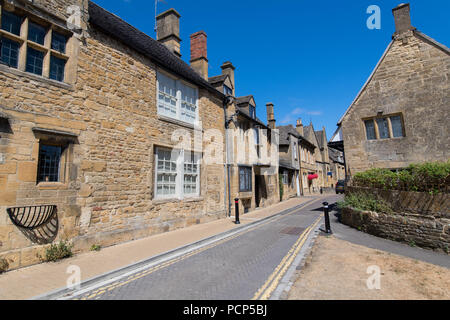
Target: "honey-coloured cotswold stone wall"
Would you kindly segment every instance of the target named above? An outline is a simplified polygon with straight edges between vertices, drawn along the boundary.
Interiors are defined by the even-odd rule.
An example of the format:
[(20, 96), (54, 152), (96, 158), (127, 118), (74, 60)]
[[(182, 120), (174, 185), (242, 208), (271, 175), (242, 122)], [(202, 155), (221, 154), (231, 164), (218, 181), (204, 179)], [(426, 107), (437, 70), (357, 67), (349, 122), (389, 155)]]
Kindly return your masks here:
[[(156, 146), (174, 147), (178, 142), (171, 139), (175, 130), (184, 129), (194, 137), (194, 129), (157, 117), (156, 78), (157, 67), (148, 59), (91, 26), (87, 31), (87, 38), (79, 42), (79, 50), (76, 81), (73, 85), (57, 83), (35, 76), (5, 68), (0, 70), (0, 111), (8, 120), (12, 132), (0, 132), (0, 258), (6, 258), (11, 269), (38, 263), (44, 255), (49, 242), (65, 239), (72, 241), (76, 252), (88, 250), (94, 244), (106, 246), (225, 217), (225, 184), (223, 164), (201, 164), (201, 196), (194, 199), (154, 201), (154, 151)], [(66, 132), (77, 137), (70, 145), (66, 165), (66, 177), (63, 183), (36, 183), (40, 136), (35, 133), (34, 128)], [(41, 204), (57, 205), (56, 232), (38, 235), (45, 230), (34, 230), (32, 234), (16, 227), (7, 215), (7, 208)], [(214, 129), (223, 135), (223, 117), (222, 101), (208, 91), (199, 89), (199, 113), (204, 131)], [(203, 151), (206, 147), (224, 150), (223, 138), (203, 139)], [(53, 1), (57, 11), (62, 2)]]
[(342, 222), (347, 225), (368, 233), (377, 236), (416, 245), (422, 247), (434, 249), (449, 253), (450, 239), (450, 194), (444, 193), (434, 195), (429, 193), (396, 191), (351, 187), (347, 187), (346, 193), (362, 192), (371, 194), (391, 205), (393, 210), (392, 214), (379, 213), (375, 212), (363, 212), (355, 210), (351, 208), (344, 208), (342, 212)]
[[(395, 40), (367, 86), (343, 119), (342, 128), (347, 166), (351, 175), (372, 168), (403, 168), (412, 163), (431, 161), (447, 161), (450, 156), (450, 131), (447, 120), (450, 116), (450, 57), (449, 53), (433, 44), (424, 40), (410, 30), (401, 40)], [(405, 136), (401, 138), (374, 140), (367, 140), (363, 118), (376, 117), (380, 112), (384, 115), (402, 113), (404, 121)]]

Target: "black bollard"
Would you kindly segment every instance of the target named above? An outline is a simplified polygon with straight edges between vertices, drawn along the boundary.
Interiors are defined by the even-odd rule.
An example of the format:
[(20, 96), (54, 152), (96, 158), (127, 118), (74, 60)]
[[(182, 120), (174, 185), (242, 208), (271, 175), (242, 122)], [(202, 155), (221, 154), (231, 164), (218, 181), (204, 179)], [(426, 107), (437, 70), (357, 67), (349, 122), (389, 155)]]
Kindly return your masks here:
[(325, 202), (323, 203), (324, 207), (325, 225), (325, 232), (328, 234), (332, 234), (332, 233), (330, 225), (329, 210), (329, 206), (328, 202)]
[(240, 224), (239, 213), (239, 200), (237, 197), (235, 200), (235, 215), (236, 219), (235, 224)]

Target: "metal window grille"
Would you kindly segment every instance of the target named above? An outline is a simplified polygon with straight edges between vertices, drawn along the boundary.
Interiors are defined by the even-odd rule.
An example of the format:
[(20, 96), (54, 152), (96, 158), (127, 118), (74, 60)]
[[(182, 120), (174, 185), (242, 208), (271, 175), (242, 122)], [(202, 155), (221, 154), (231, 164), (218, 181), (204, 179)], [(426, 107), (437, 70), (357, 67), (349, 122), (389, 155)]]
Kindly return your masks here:
[(40, 51), (28, 47), (27, 54), (26, 71), (32, 73), (39, 75), (42, 75), (43, 65), (44, 53)]
[(60, 163), (62, 151), (62, 147), (45, 145), (40, 145), (39, 155), (38, 174), (38, 182), (58, 182), (59, 180), (60, 167)]
[(4, 38), (2, 39), (1, 40), (1, 61), (11, 67), (17, 68), (18, 66), (19, 44), (15, 42), (5, 38)]
[(49, 74), (50, 79), (56, 80), (61, 82), (64, 81), (64, 76), (66, 60), (58, 58), (52, 55), (51, 57), (50, 66), (50, 76)]

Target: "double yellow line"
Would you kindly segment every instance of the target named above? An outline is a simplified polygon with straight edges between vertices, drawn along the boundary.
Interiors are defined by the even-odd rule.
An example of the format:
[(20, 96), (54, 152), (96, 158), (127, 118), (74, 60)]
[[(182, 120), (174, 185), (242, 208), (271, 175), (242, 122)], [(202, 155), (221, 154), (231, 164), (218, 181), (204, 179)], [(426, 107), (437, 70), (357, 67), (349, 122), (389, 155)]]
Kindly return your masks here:
[[(316, 200), (304, 203), (302, 207), (287, 214), (279, 216), (257, 225), (246, 230), (211, 244), (188, 253), (184, 255), (170, 260), (130, 276), (124, 280), (119, 280), (110, 284), (94, 290), (87, 294), (81, 295), (81, 298), (76, 298), (73, 300), (89, 300), (97, 298), (108, 292), (123, 286), (162, 269), (170, 266), (202, 252), (220, 245), (236, 238), (244, 234), (254, 230), (292, 214), (303, 208), (320, 200), (321, 199)], [(310, 226), (302, 235), (288, 254), (287, 258), (298, 243), (302, 240), (302, 236), (306, 234), (306, 232), (311, 230)], [(300, 245), (300, 249), (307, 237), (307, 235), (302, 243)], [(315, 224), (316, 226), (319, 220), (320, 222), (320, 217)], [(285, 257), (282, 262), (286, 259), (288, 259)]]
[(282, 278), (297, 256), (299, 252), (308, 238), (311, 232), (315, 229), (322, 218), (321, 216), (310, 226), (301, 234), (299, 238), (275, 270), (269, 277), (265, 284), (260, 288), (252, 299), (253, 300), (268, 300), (273, 292), (277, 287)]

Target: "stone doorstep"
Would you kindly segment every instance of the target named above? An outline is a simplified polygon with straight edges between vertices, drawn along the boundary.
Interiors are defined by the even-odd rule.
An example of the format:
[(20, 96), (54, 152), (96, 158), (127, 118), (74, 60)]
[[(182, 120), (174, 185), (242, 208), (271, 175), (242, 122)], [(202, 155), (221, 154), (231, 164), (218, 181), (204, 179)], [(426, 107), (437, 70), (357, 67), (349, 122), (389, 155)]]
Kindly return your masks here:
[[(229, 237), (236, 234), (243, 232), (248, 229), (264, 223), (268, 221), (290, 213), (312, 203), (321, 198), (296, 198), (306, 200), (297, 205), (292, 206), (287, 208), (282, 211), (275, 214), (271, 214), (271, 211), (276, 210), (276, 207), (281, 207), (286, 206), (289, 200), (279, 203), (267, 208), (263, 209), (269, 211), (265, 217), (261, 217), (259, 220), (252, 222), (244, 223), (240, 226), (232, 229), (206, 238), (154, 256), (139, 262), (99, 275), (95, 276), (92, 278), (82, 281), (81, 290), (101, 281), (107, 281), (125, 273), (129, 273), (148, 265), (156, 265), (172, 259), (213, 243)], [(60, 298), (69, 294), (74, 291), (66, 288), (60, 288), (60, 289), (31, 298), (33, 300), (48, 300)]]

